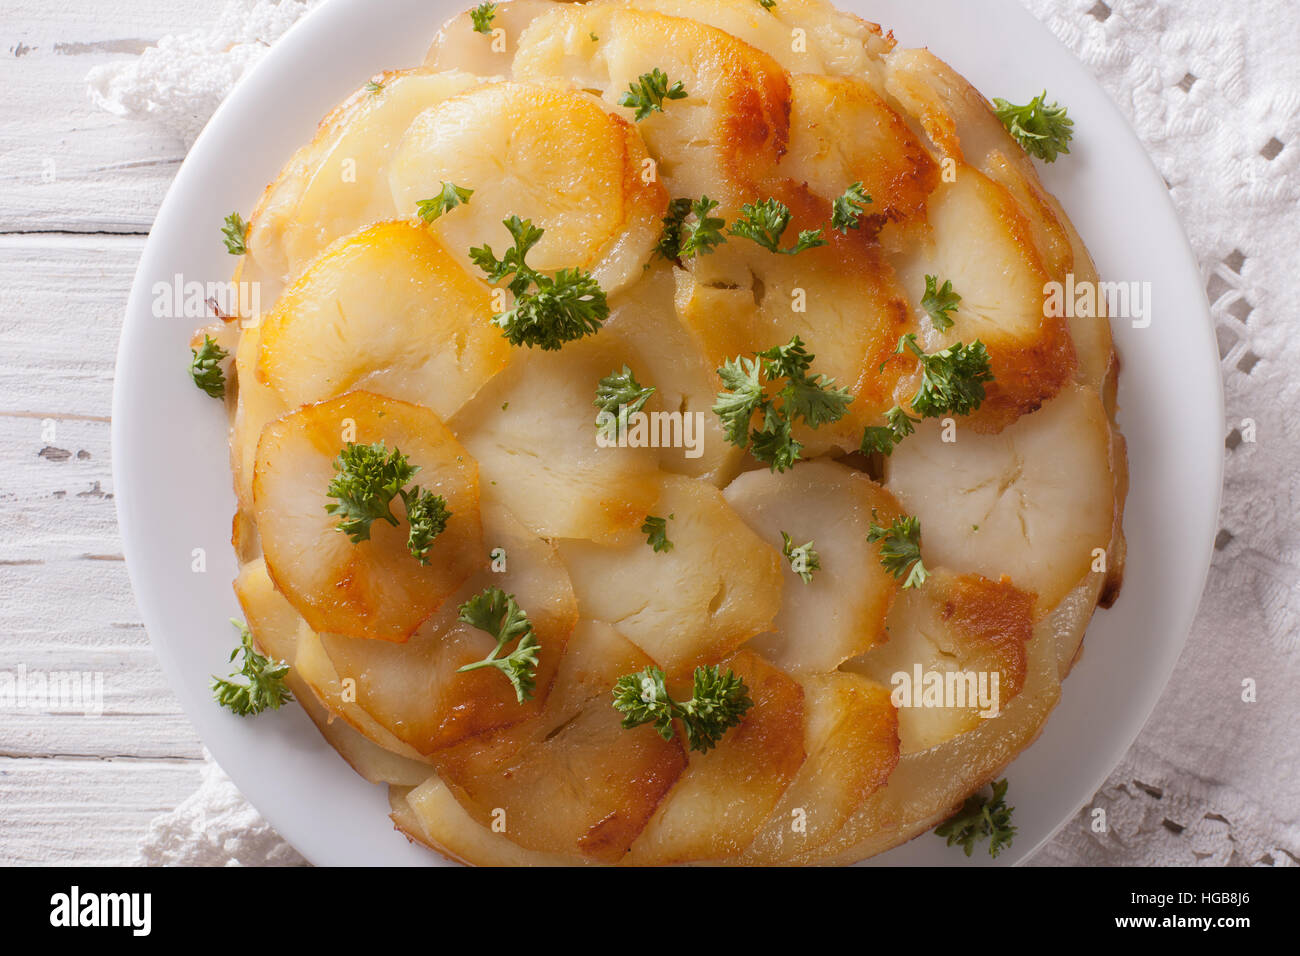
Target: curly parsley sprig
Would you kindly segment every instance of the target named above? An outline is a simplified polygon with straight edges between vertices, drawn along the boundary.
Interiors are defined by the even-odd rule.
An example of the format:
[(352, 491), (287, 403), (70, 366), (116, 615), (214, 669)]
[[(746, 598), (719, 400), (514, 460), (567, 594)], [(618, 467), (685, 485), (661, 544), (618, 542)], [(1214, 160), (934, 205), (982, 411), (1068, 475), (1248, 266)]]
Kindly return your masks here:
[[(718, 394), (713, 410), (721, 421), (727, 441), (742, 448), (749, 447), (754, 457), (777, 471), (785, 471), (799, 461), (802, 445), (793, 435), (793, 425), (801, 420), (813, 428), (842, 419), (854, 397), (845, 390), (836, 388), (834, 379), (810, 371), (815, 356), (808, 353), (797, 334), (788, 344), (756, 353), (755, 360), (739, 356), (717, 369), (725, 389)], [(751, 431), (751, 422), (755, 414), (761, 416), (761, 425)], [(784, 383), (770, 396), (767, 389), (783, 378)]]
[(833, 204), (831, 226), (846, 235), (850, 229), (859, 229), (859, 219), (866, 205), (872, 202), (872, 197), (865, 192), (862, 181), (858, 181), (850, 185), (841, 196), (834, 200)]
[(443, 181), (440, 193), (435, 197), (417, 201), (417, 213), (420, 219), (431, 224), (444, 214), (460, 205), (468, 203), (475, 190), (459, 186), (454, 183)]
[(814, 541), (811, 540), (802, 545), (794, 546), (793, 540), (787, 532), (781, 531), (783, 541), (782, 554), (789, 561), (792, 571), (796, 574), (806, 583), (811, 583), (814, 572), (821, 570), (819, 553), (814, 549)]
[(656, 552), (667, 552), (673, 550), (674, 544), (667, 536), (667, 521), (675, 519), (675, 514), (669, 514), (666, 518), (659, 516), (647, 516), (640, 529), (641, 533), (647, 535), (647, 543)]
[(655, 665), (619, 678), (613, 689), (613, 707), (624, 714), (622, 725), (627, 730), (650, 722), (666, 741), (675, 737), (674, 720), (681, 721), (690, 750), (706, 752), (715, 746), (728, 729), (740, 723), (752, 705), (748, 688), (743, 679), (730, 670), (723, 673), (718, 665), (696, 667), (693, 677), (693, 697), (685, 702), (673, 701), (666, 688), (664, 672)]
[(922, 309), (928, 314), (936, 330), (943, 332), (951, 328), (954, 322), (949, 313), (955, 311), (960, 305), (962, 297), (954, 291), (951, 280), (945, 280), (942, 286), (938, 286), (938, 277), (926, 274), (925, 279), (925, 289), (921, 302)]
[(1004, 803), (1009, 783), (1005, 778), (993, 784), (991, 798), (977, 793), (967, 799), (958, 813), (934, 829), (936, 835), (946, 838), (948, 846), (958, 845), (962, 847), (967, 857), (971, 856), (976, 843), (988, 838), (990, 856), (995, 859), (1001, 851), (1011, 845), (1018, 828), (1011, 823), (1014, 807), (1009, 807)]
[(895, 519), (887, 529), (876, 523), (876, 514), (874, 510), (867, 538), (870, 543), (881, 543), (881, 564), (896, 580), (905, 578), (902, 588), (907, 589), (919, 587), (928, 579), (929, 573), (923, 564), (920, 547), (921, 529), (919, 520), (912, 516), (903, 516)]
[(598, 409), (596, 424), (598, 431), (610, 440), (617, 440), (627, 429), (629, 416), (642, 410), (646, 403), (656, 390), (655, 386), (643, 386), (638, 382), (629, 366), (624, 365), (620, 371), (611, 373), (599, 381), (593, 403)]
[(220, 363), (229, 357), (229, 352), (221, 347), (215, 340), (205, 334), (203, 344), (197, 349), (191, 349), (192, 359), (189, 371), (195, 385), (211, 397), (220, 398), (225, 396), (226, 382), (225, 375)]
[(743, 204), (740, 217), (727, 228), (731, 235), (750, 239), (771, 252), (789, 255), (795, 255), (807, 249), (827, 245), (823, 229), (801, 231), (795, 244), (787, 249), (779, 247), (782, 237), (791, 219), (791, 213), (788, 207), (775, 198), (770, 198), (760, 202)]
[(405, 487), (420, 469), (395, 447), (390, 453), (382, 440), (369, 445), (348, 444), (340, 451), (333, 464), (335, 473), (327, 489), (327, 496), (338, 499), (325, 505), (325, 511), (340, 518), (336, 529), (346, 534), (354, 544), (370, 540), (372, 522), (379, 519), (397, 527), (398, 520), (391, 510), (392, 501), (400, 495), (405, 506), (409, 525), (408, 549), (423, 565), (428, 563), (428, 553), (434, 541), (445, 529), (452, 515), (444, 497), (415, 486), (409, 489)]
[(655, 251), (662, 258), (679, 262), (701, 255), (710, 253), (727, 240), (721, 230), (725, 223), (724, 219), (710, 215), (719, 203), (703, 195), (700, 199), (678, 198), (671, 200), (664, 218), (661, 236)]
[(664, 112), (663, 103), (664, 99), (673, 100), (686, 98), (687, 93), (681, 80), (669, 86), (669, 77), (657, 67), (649, 73), (640, 75), (636, 81), (629, 84), (629, 89), (621, 95), (618, 101), (619, 105), (634, 109), (635, 113), (634, 119), (639, 122), (647, 117), (653, 112)]
[(238, 212), (233, 212), (225, 218), (222, 231), (226, 248), (231, 255), (241, 256), (247, 253), (246, 239), (249, 226)]
[(484, 2), (470, 11), (473, 31), (483, 34), (491, 34), (493, 21), (495, 16), (497, 4), (490, 2)]
[(286, 662), (272, 660), (258, 653), (253, 647), (251, 630), (240, 621), (231, 618), (231, 622), (241, 633), (240, 645), (231, 652), (230, 663), (242, 652), (243, 660), (240, 670), (223, 679), (213, 676), (211, 685), (215, 701), (240, 716), (255, 715), (267, 709), (277, 709), (284, 703), (294, 701), (283, 680), (291, 668)]
[[(482, 660), (460, 667), (457, 673), (464, 673), (486, 667), (494, 667), (502, 672), (514, 688), (518, 702), (522, 704), (531, 699), (535, 694), (536, 671), (540, 646), (526, 612), (519, 607), (514, 596), (496, 587), (489, 587), (460, 606), (459, 620), (492, 636), (497, 642), (496, 647)], [(516, 648), (504, 657), (500, 656), (506, 645), (517, 640)]]
[(421, 489), (418, 485), (401, 493), (404, 500), (409, 527), (407, 547), (410, 552), (423, 566), (428, 564), (428, 554), (435, 540), (445, 529), (452, 515), (443, 496)]
[(526, 257), (545, 232), (530, 221), (513, 215), (503, 222), (515, 242), (499, 260), (488, 245), (470, 248), (470, 259), (486, 273), (488, 283), (497, 284), (508, 279), (507, 287), (514, 297), (513, 307), (493, 317), (493, 323), (502, 329), (504, 337), (513, 345), (558, 351), (565, 343), (597, 332), (609, 314), (606, 294), (591, 274), (580, 269), (563, 269), (549, 277), (526, 264)]
[(1054, 162), (1060, 154), (1068, 154), (1073, 132), (1073, 121), (1067, 116), (1067, 109), (1055, 102), (1050, 105), (1046, 104), (1046, 90), (1025, 105), (1017, 105), (1001, 98), (994, 98), (994, 113), (1025, 151), (1049, 163)]

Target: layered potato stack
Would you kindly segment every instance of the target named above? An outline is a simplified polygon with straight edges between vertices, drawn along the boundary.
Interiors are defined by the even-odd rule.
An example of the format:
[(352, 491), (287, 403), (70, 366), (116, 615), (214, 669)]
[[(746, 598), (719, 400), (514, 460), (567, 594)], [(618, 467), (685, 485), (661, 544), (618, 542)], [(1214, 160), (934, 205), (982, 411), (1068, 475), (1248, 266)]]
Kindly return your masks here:
[[(497, 5), (492, 36), (474, 31), (468, 12), (445, 25), (421, 67), (382, 74), (333, 111), (267, 190), (252, 217), (238, 279), (259, 282), (266, 311), (224, 331), (236, 357), (231, 436), (239, 597), (260, 649), (291, 664), (290, 685), (329, 741), (365, 778), (388, 786), (397, 827), (448, 857), (475, 864), (825, 863), (858, 861), (934, 826), (1034, 739), (1054, 705), (1094, 607), (1114, 598), (1123, 562), (1124, 446), (1113, 424), (1116, 361), (1106, 320), (1045, 318), (1044, 283), (1097, 278), (1081, 239), (977, 91), (928, 51), (899, 49), (879, 28), (815, 0), (600, 0), (583, 4), (512, 0)], [(841, 421), (796, 431), (806, 460), (776, 473), (726, 441), (713, 407), (722, 362), (788, 342), (795, 334), (853, 401)], [(546, 230), (527, 262), (537, 270), (586, 269), (608, 294), (611, 313), (600, 332), (551, 351), (511, 346), (493, 324), (494, 290), (468, 256), (471, 246), (511, 247), (502, 220), (516, 214)], [(405, 520), (353, 545), (324, 508), (342, 433), (402, 451), (454, 514), (424, 566), (407, 554)], [(743, 676), (755, 704), (709, 753), (693, 752), (647, 725), (624, 730), (610, 694), (618, 677), (657, 664), (679, 688), (698, 664), (717, 664)], [(729, 223), (746, 203), (775, 197), (793, 212), (789, 232), (828, 227), (833, 200), (855, 181), (872, 197), (856, 231), (824, 230), (829, 244), (788, 257), (739, 238), (678, 264), (653, 254), (671, 198), (709, 196)], [(909, 331), (928, 352), (977, 338), (987, 346), (995, 379), (982, 406), (945, 439), (942, 421), (927, 420), (885, 460), (855, 454), (864, 429), (917, 391), (918, 363), (889, 357)], [(644, 410), (704, 414), (702, 456), (674, 448), (598, 448), (592, 404), (598, 380), (626, 365), (656, 390)], [(541, 644), (536, 696), (524, 705), (494, 669), (456, 672), (493, 649), (492, 637), (457, 620), (458, 605), (491, 585), (516, 596)], [(894, 708), (890, 675), (922, 669), (999, 672), (1001, 714), (982, 720), (974, 709)], [(930, 580), (903, 591), (867, 538), (872, 519), (917, 516)], [(687, 92), (639, 121), (617, 100), (639, 76), (658, 68)], [(949, 279), (963, 300), (941, 334), (919, 306), (927, 273)], [(781, 530), (815, 545), (822, 569), (806, 584), (781, 555)], [(415, 211), (447, 181), (473, 190), (472, 199), (427, 224)], [(647, 515), (670, 515), (671, 552), (652, 551), (639, 527)]]

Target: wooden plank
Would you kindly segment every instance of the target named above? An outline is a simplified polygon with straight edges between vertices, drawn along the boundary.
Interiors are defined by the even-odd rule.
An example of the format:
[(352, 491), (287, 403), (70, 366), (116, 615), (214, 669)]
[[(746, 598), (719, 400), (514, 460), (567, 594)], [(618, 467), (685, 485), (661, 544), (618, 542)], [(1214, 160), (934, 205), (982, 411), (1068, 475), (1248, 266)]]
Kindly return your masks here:
[(212, 24), (217, 12), (210, 0), (134, 0), (130, 3), (106, 3), (89, 0), (10, 0), (5, 5), (5, 45), (0, 50), (0, 85), (7, 93), (0, 101), (0, 189), (6, 199), (0, 211), (0, 233), (35, 231), (147, 233), (161, 199), (185, 154), (184, 144), (149, 122), (125, 122), (93, 106), (84, 80), (90, 67), (131, 56), (164, 36)]
[[(0, 236), (0, 287), (6, 291), (6, 309), (0, 320), (0, 352), (6, 359), (0, 366), (0, 417), (22, 414), (29, 417), (24, 426), (39, 436), (40, 417), (59, 415), (103, 422), (109, 416), (116, 351), (125, 303), (144, 240), (138, 237), (88, 236), (66, 237), (34, 236)], [(107, 454), (101, 459), (107, 470)]]
[(121, 865), (131, 863), (153, 817), (173, 809), (198, 787), (202, 763), (191, 761), (54, 759), (12, 759), (0, 757), (0, 843), (0, 863), (11, 865)]

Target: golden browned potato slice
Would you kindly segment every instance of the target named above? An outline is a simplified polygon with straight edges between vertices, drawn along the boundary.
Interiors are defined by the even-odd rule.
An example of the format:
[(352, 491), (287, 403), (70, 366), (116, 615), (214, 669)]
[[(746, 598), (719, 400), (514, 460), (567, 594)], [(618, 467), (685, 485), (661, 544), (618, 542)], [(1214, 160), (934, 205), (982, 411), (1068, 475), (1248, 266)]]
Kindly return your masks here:
[[(825, 845), (794, 858), (791, 863), (852, 864), (928, 830), (957, 810), (966, 796), (996, 777), (1016, 755), (1034, 740), (1060, 696), (1056, 649), (1062, 635), (1085, 629), (1092, 605), (1087, 604), (1082, 615), (1072, 601), (1068, 601), (1037, 624), (1028, 646), (1024, 683), (1021, 692), (1012, 699), (996, 718), (980, 721), (977, 727), (928, 750), (903, 755), (884, 787), (868, 797)], [(1096, 595), (1096, 581), (1079, 587)]]
[(873, 519), (886, 527), (901, 511), (893, 496), (860, 472), (834, 462), (818, 461), (801, 464), (782, 474), (759, 469), (739, 476), (724, 492), (725, 499), (754, 532), (779, 551), (783, 546), (782, 531), (790, 535), (794, 548), (812, 541), (821, 566), (807, 583), (793, 570), (789, 559), (783, 561), (783, 602), (770, 631), (748, 645), (779, 667), (798, 675), (827, 672), (885, 638), (885, 620), (899, 584), (880, 564), (879, 546), (867, 540)]
[[(904, 591), (889, 618), (889, 640), (847, 665), (897, 692), (899, 734), (904, 754), (924, 750), (977, 727), (982, 720), (994, 718), (1023, 687), (1027, 657), (1025, 647), (1033, 632), (1034, 596), (1015, 587), (1006, 579), (996, 582), (977, 575), (935, 571), (922, 588)], [(938, 696), (945, 686), (962, 695), (965, 706), (947, 706), (954, 702)]]
[(791, 146), (780, 167), (793, 181), (806, 183), (813, 192), (829, 202), (841, 196), (849, 185), (860, 181), (873, 202), (865, 204), (859, 229), (877, 228), (885, 221), (905, 221), (924, 216), (926, 198), (938, 183), (939, 168), (899, 114), (864, 79), (798, 73), (792, 77)]
[(899, 721), (888, 688), (853, 673), (834, 672), (801, 678), (806, 711), (804, 748), (808, 757), (749, 847), (734, 861), (743, 864), (775, 865), (798, 853), (807, 852), (828, 840), (869, 795), (883, 786), (899, 760)]
[(476, 76), (459, 72), (437, 73), (412, 70), (387, 73), (377, 78), (384, 86), (378, 93), (360, 89), (324, 119), (314, 140), (299, 150), (265, 192), (249, 220), (248, 253), (242, 264), (241, 279), (259, 283), (262, 307), (268, 311), (281, 292), (314, 258), (334, 241), (374, 222), (397, 216), (385, 174), (389, 158), (411, 120), (424, 109), (479, 82)]
[(540, 536), (610, 540), (640, 525), (657, 495), (658, 453), (654, 448), (598, 447), (594, 400), (600, 378), (620, 370), (627, 357), (614, 340), (596, 335), (552, 352), (515, 350), (508, 370), (492, 382), (449, 423), (479, 464), (485, 497), (502, 502), (525, 526)]
[(686, 762), (680, 742), (665, 740), (649, 725), (624, 730), (609, 692), (618, 678), (654, 663), (610, 626), (582, 620), (572, 635), (546, 708), (539, 717), (497, 732), (481, 735), (438, 753), (436, 762), (439, 775), (472, 818), (525, 848), (610, 863), (620, 860), (683, 770)]
[(834, 73), (883, 77), (883, 63), (879, 57), (891, 44), (880, 35), (879, 27), (837, 10), (824, 0), (789, 0), (766, 9), (755, 0), (711, 0), (707, 4), (695, 0), (608, 0), (617, 5), (695, 20), (724, 31), (769, 55), (790, 72)]
[(376, 744), (356, 730), (345, 720), (339, 719), (321, 703), (311, 685), (300, 672), (298, 657), (300, 628), (305, 626), (301, 617), (275, 588), (266, 570), (264, 561), (259, 558), (244, 564), (235, 582), (234, 587), (257, 646), (263, 654), (291, 665), (284, 679), (297, 703), (304, 709), (326, 739), (357, 772), (371, 782), (415, 785), (425, 780), (431, 773), (431, 766), (403, 753), (395, 753)]
[(374, 225), (332, 247), (289, 289), (263, 324), (257, 374), (291, 407), (359, 388), (426, 405), (443, 418), (450, 417), (505, 365), (511, 348), (491, 322), (492, 304), (488, 287), (468, 274), (437, 237), (421, 226), (401, 220)]
[[(689, 753), (689, 766), (635, 843), (625, 862), (632, 865), (656, 865), (727, 858), (748, 846), (804, 762), (804, 694), (799, 683), (752, 652), (743, 649), (721, 664), (744, 678), (753, 704), (740, 724), (728, 730), (712, 751)], [(690, 699), (690, 678), (684, 674), (673, 691), (675, 699)]]
[(411, 838), (455, 861), (480, 866), (571, 866), (595, 862), (580, 855), (551, 854), (524, 849), (504, 835), (480, 824), (458, 803), (448, 787), (436, 776), (430, 776), (416, 787), (390, 787), (391, 816), (397, 828)]
[(927, 563), (998, 580), (1007, 574), (1015, 585), (1036, 594), (1038, 613), (1051, 609), (1096, 567), (1095, 549), (1105, 552), (1110, 545), (1116, 500), (1111, 475), (1110, 425), (1098, 395), (1072, 383), (1039, 410), (994, 436), (958, 428), (951, 443), (943, 441), (943, 427), (934, 420), (917, 427), (917, 433), (900, 443), (886, 463), (885, 485), (922, 524), (922, 552)]
[[(698, 478), (720, 487), (736, 476), (745, 455), (741, 449), (726, 440), (720, 420), (712, 410), (720, 386), (713, 369), (700, 352), (692, 335), (679, 321), (674, 310), (675, 283), (672, 268), (661, 262), (629, 293), (611, 302), (611, 314), (600, 335), (607, 341), (618, 341), (625, 360), (641, 385), (656, 388), (643, 410), (649, 415), (671, 416), (645, 419), (649, 436), (658, 436), (658, 464), (663, 470)], [(642, 441), (631, 428), (628, 441)]]
[(466, 10), (452, 17), (440, 29), (426, 55), (424, 67), (436, 71), (459, 70), (485, 77), (508, 75), (520, 36), (533, 19), (558, 5), (552, 0), (504, 0), (496, 4), (487, 34), (475, 31), (471, 11)]
[[(253, 485), (254, 510), (270, 577), (314, 631), (403, 642), (486, 560), (479, 514), (477, 468), (454, 437), (430, 409), (363, 392), (351, 392), (337, 399), (304, 407), (265, 427), (259, 443)], [(325, 510), (336, 457), (349, 441), (361, 444), (383, 442), (388, 450), (398, 450), (420, 469), (414, 480), (422, 489), (443, 497), (453, 517), (435, 541), (425, 566), (409, 553), (401, 497), (391, 503), (397, 527), (379, 519), (372, 523), (370, 540), (355, 543), (337, 529), (339, 519)]]
[(780, 552), (752, 531), (728, 505), (721, 492), (710, 485), (685, 477), (664, 475), (658, 499), (645, 514), (666, 518), (666, 534), (673, 547), (666, 551), (654, 551), (643, 532), (635, 529), (609, 545), (570, 540), (560, 541), (560, 553), (570, 571), (582, 616), (609, 622), (671, 674), (698, 663), (716, 662), (748, 639), (769, 629), (780, 607), (783, 587)]
[[(691, 261), (686, 270), (677, 270), (676, 309), (683, 325), (690, 330), (707, 361), (716, 369), (725, 361), (789, 342), (797, 334), (814, 358), (812, 372), (834, 379), (835, 387), (848, 390), (854, 398), (843, 418), (814, 430), (801, 423), (796, 426), (795, 437), (804, 444), (803, 458), (856, 451), (866, 425), (882, 423), (884, 414), (896, 401), (897, 384), (907, 371), (902, 362), (890, 361), (901, 335), (918, 327), (903, 290), (879, 249), (856, 234), (845, 238), (832, 230), (829, 244), (790, 256), (774, 254), (745, 239), (733, 239), (712, 254)], [(802, 229), (823, 223), (806, 216), (787, 227), (787, 244)], [(816, 206), (829, 216), (829, 202)]]
[(514, 244), (502, 221), (515, 214), (545, 231), (526, 258), (529, 265), (543, 272), (575, 267), (589, 271), (608, 294), (639, 278), (659, 236), (667, 200), (636, 127), (606, 111), (605, 104), (588, 93), (522, 83), (498, 83), (477, 87), (431, 108), (418, 116), (404, 135), (390, 166), (389, 179), (399, 213), (415, 217), (419, 200), (438, 196), (445, 181), (474, 191), (469, 201), (441, 215), (431, 227), (466, 267), (479, 274), (469, 257), (470, 248), (489, 246), (499, 255)]
[[(553, 547), (525, 530), (502, 508), (488, 506), (484, 511), (485, 548), (497, 551), (499, 572), (488, 568), (473, 577), (402, 645), (323, 634), (321, 646), (339, 679), (352, 678), (356, 704), (388, 732), (420, 753), (428, 754), (466, 738), (537, 715), (546, 699), (565, 645), (578, 617), (569, 578)], [(495, 647), (495, 638), (458, 620), (460, 605), (488, 587), (497, 587), (514, 596), (531, 621), (540, 647), (534, 698), (521, 705), (510, 682), (494, 667), (458, 673), (458, 668), (484, 659)]]
[[(515, 78), (597, 91), (609, 106), (616, 107), (620, 97), (643, 75), (659, 69), (667, 75), (670, 85), (681, 81), (687, 97), (664, 101), (664, 111), (651, 113), (636, 125), (658, 164), (657, 173), (671, 195), (697, 197), (706, 194), (732, 209), (750, 198), (754, 184), (764, 179), (788, 146), (789, 84), (783, 68), (767, 55), (724, 32), (694, 21), (610, 5), (572, 4), (534, 19), (521, 39), (514, 63)], [(631, 120), (633, 109), (617, 107)]]
[[(935, 275), (940, 284), (947, 280), (962, 298), (950, 329), (939, 333), (926, 318), (921, 343), (931, 353), (958, 341), (968, 344), (977, 338), (988, 348), (994, 378), (982, 407), (968, 419), (972, 426), (995, 431), (1038, 407), (1074, 377), (1075, 353), (1064, 319), (1044, 315), (1044, 287), (1051, 279), (1036, 249), (1030, 224), (1006, 189), (969, 167), (961, 167), (954, 183), (944, 183), (931, 194), (929, 206), (930, 237), (897, 261), (899, 279), (918, 305), (926, 288), (925, 275)], [(909, 402), (918, 382), (909, 376), (899, 394), (900, 403)]]
[(264, 426), (289, 411), (289, 407), (274, 389), (259, 381), (256, 374), (256, 367), (261, 347), (261, 325), (251, 325), (241, 331), (235, 354), (236, 407), (231, 421), (230, 437), (232, 469), (240, 510), (250, 514), (253, 506), (252, 490), (257, 444)]

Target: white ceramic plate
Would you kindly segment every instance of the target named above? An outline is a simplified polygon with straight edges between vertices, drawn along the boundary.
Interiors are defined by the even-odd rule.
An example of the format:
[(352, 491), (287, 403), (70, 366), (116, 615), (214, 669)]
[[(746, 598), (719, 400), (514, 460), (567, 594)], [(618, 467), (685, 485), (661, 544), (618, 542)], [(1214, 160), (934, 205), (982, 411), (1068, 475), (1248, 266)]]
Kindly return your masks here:
[[(223, 408), (194, 388), (185, 372), (188, 338), (206, 320), (156, 319), (151, 308), (156, 281), (226, 281), (234, 264), (220, 243), (220, 223), (231, 210), (249, 211), (265, 186), (331, 107), (381, 69), (417, 65), (440, 24), (470, 0), (330, 0), (295, 27), (230, 95), (192, 149), (159, 212), (139, 267), (120, 343), (113, 413), (115, 494), (128, 567), (145, 624), (173, 688), (205, 744), (236, 785), (286, 839), (316, 864), (427, 864), (439, 860), (392, 830), (384, 791), (355, 775), (295, 706), (251, 720), (234, 717), (212, 703), (210, 675), (224, 672), (235, 635), (226, 619), (240, 614), (230, 586), (237, 568), (229, 542), (233, 507)], [(906, 46), (927, 45), (986, 93), (1023, 101), (1046, 87), (1077, 122), (1073, 152), (1045, 170), (1045, 185), (1060, 197), (1107, 279), (1152, 282), (1155, 319), (1147, 329), (1118, 324), (1114, 331), (1123, 363), (1120, 422), (1128, 441), (1132, 481), (1125, 524), (1130, 550), (1123, 594), (1115, 609), (1098, 613), (1087, 635), (1085, 656), (1064, 685), (1062, 699), (1041, 737), (1008, 771), (1020, 835), (998, 864), (1024, 860), (1090, 799), (1137, 735), (1167, 683), (1193, 618), (1207, 573), (1221, 490), (1223, 410), (1217, 353), (1199, 274), (1164, 185), (1130, 128), (1085, 68), (1013, 0), (843, 0), (839, 5), (885, 25)], [(924, 836), (874, 860), (894, 864), (975, 864), (933, 836)], [(194, 548), (206, 550), (207, 572), (191, 571)]]

